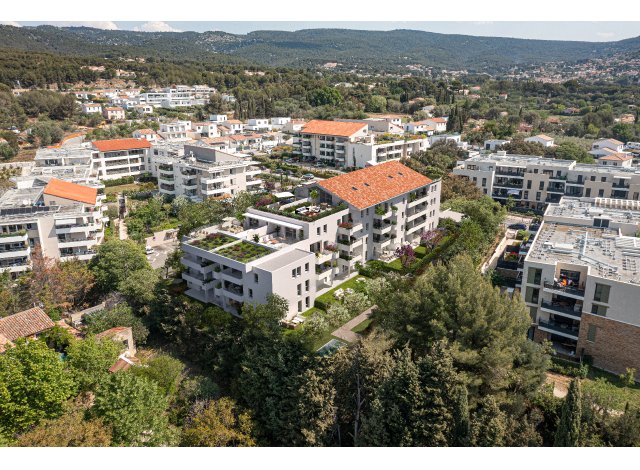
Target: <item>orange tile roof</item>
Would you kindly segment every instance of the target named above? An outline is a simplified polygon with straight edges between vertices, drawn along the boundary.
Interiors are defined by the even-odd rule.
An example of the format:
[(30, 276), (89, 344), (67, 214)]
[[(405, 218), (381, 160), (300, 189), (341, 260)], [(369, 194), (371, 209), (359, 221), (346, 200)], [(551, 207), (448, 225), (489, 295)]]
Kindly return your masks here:
[(436, 118), (431, 118), (426, 121), (429, 121), (439, 123), (446, 123), (447, 121), (446, 119), (439, 117), (434, 117)]
[(317, 120), (311, 120), (302, 129), (302, 133), (348, 137), (365, 128), (368, 128), (368, 124), (364, 123)]
[(360, 210), (367, 208), (429, 184), (432, 180), (411, 169), (397, 161), (390, 161), (324, 180), (319, 182), (319, 186)]
[(138, 129), (137, 131), (138, 133), (144, 135), (153, 134), (157, 133), (152, 129), (148, 128), (143, 128), (145, 129)]
[(124, 139), (119, 139), (105, 140), (93, 141), (92, 143), (95, 148), (101, 152), (125, 150), (144, 148), (151, 148), (151, 143), (145, 139), (126, 138)]
[(554, 140), (553, 138), (543, 134), (539, 134), (534, 136), (533, 136), (547, 141), (551, 141)]
[(625, 161), (629, 160), (633, 158), (633, 156), (628, 154), (622, 153), (615, 153), (600, 158), (600, 160), (611, 161)]
[(6, 339), (2, 341), (6, 343), (11, 342), (17, 339), (31, 336), (54, 327), (56, 325), (41, 308), (35, 307), (0, 319), (0, 335)]
[(44, 194), (89, 204), (95, 205), (97, 196), (97, 189), (73, 183), (60, 180), (55, 178), (50, 180), (44, 190)]

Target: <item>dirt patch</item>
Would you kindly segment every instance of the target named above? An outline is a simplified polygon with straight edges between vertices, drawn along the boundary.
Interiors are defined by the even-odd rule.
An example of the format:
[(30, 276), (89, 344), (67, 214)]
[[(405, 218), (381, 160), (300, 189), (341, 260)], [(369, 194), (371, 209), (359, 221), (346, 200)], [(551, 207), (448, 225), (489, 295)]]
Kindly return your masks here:
[(567, 395), (569, 386), (573, 378), (551, 372), (546, 372), (546, 383), (551, 384), (554, 386), (553, 393), (555, 397), (563, 398)]

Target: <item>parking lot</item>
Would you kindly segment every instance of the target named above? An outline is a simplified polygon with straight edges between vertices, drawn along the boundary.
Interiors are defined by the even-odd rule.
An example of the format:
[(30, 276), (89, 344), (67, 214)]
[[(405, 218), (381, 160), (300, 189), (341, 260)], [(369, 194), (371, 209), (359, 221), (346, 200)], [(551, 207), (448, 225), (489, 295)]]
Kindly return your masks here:
[(146, 246), (153, 248), (153, 252), (147, 255), (147, 258), (154, 269), (157, 269), (163, 267), (168, 256), (179, 247), (179, 241), (173, 237), (167, 238), (166, 231), (156, 233), (154, 237), (150, 237), (146, 239)]

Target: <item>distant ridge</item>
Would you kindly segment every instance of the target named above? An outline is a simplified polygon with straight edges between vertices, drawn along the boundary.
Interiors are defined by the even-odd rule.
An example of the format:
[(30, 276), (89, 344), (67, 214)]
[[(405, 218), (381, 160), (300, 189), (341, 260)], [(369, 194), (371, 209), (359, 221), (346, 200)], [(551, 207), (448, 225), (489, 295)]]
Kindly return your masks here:
[(551, 41), (494, 37), (481, 37), (410, 30), (372, 31), (341, 29), (308, 29), (291, 32), (283, 31), (257, 31), (242, 35), (216, 31), (202, 32), (142, 32), (75, 27), (58, 28), (53, 26), (15, 27), (2, 25), (0, 29), (0, 47), (40, 52), (52, 52), (73, 55), (86, 55), (162, 57), (170, 59), (208, 60), (214, 57), (228, 61), (245, 61), (272, 66), (308, 67), (328, 62), (338, 62), (347, 66), (394, 67), (415, 64), (440, 69), (481, 71), (493, 71), (520, 65), (563, 61), (571, 62), (610, 56), (614, 54), (640, 52), (640, 36), (615, 42)]

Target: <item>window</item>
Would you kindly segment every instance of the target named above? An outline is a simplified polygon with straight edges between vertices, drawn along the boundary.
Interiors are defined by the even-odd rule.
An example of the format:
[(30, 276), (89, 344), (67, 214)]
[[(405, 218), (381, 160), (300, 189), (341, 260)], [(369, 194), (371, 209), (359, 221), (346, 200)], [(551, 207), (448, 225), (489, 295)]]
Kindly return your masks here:
[(305, 282), (305, 290), (307, 293), (310, 289), (310, 282), (311, 281), (307, 280)]
[(539, 188), (540, 190), (544, 190), (544, 181), (541, 181), (539, 184)]
[(309, 272), (309, 263), (305, 263), (305, 272)]
[(248, 290), (248, 294), (249, 298), (253, 298), (253, 291), (250, 287)]
[(317, 227), (317, 235), (319, 236), (321, 233), (321, 228), (319, 227)]
[(298, 301), (298, 312), (302, 312), (302, 301)]
[(486, 178), (482, 178), (482, 185), (483, 187), (486, 186)]
[(536, 192), (536, 201), (540, 201), (541, 199), (541, 194), (540, 192)]
[(606, 182), (606, 177), (601, 177), (601, 182)]
[(327, 233), (327, 227), (326, 223), (323, 227), (323, 232), (326, 233)]
[(306, 308), (310, 308), (310, 297), (307, 296), (305, 299), (305, 306)]
[(595, 325), (589, 324), (591, 325), (588, 325), (587, 337), (587, 341), (591, 342), (595, 342), (596, 338), (596, 334), (597, 328)]
[(254, 282), (257, 283), (259, 282), (259, 278), (257, 273), (254, 273)]
[(593, 174), (590, 178), (591, 181), (595, 181), (596, 179), (596, 178)]
[(591, 195), (591, 188), (586, 188), (586, 191), (585, 195), (586, 197), (590, 197)]
[(301, 295), (302, 291), (302, 284), (298, 284), (297, 287), (297, 295)]
[(296, 268), (292, 269), (292, 278), (295, 278), (296, 276), (296, 269), (294, 269)]
[(600, 189), (598, 192), (598, 197), (604, 197), (604, 189)]
[(539, 289), (537, 288), (527, 287), (526, 290), (525, 297), (525, 301), (529, 303), (533, 303), (537, 304), (539, 299)]
[[(528, 199), (529, 195), (529, 191), (524, 191), (524, 199)], [(486, 193), (486, 190), (485, 191)]]
[(599, 302), (608, 303), (609, 300), (610, 286), (608, 285), (596, 283), (595, 287), (594, 298), (593, 300)]
[(532, 187), (532, 182), (531, 180), (527, 180), (527, 189), (531, 189)]
[(542, 270), (538, 268), (530, 267), (528, 271), (527, 282), (527, 283), (531, 284), (540, 285), (541, 281), (541, 278)]
[(606, 316), (607, 311), (608, 307), (601, 305), (596, 304), (592, 304), (592, 306), (591, 313), (595, 315), (604, 316)]
[(531, 307), (529, 308), (530, 318), (532, 322), (536, 322), (537, 314), (537, 307)]

